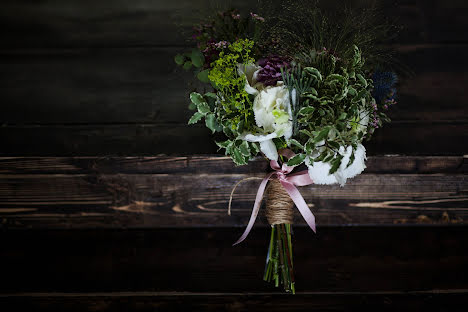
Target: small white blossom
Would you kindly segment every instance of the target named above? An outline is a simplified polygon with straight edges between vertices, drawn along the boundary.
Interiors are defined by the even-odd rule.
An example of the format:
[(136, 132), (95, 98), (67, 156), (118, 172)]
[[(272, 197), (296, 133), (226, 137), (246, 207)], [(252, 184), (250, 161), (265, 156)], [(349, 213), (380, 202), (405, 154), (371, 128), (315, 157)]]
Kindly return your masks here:
[(355, 158), (352, 164), (348, 168), (347, 165), (351, 157), (352, 147), (348, 146), (345, 151), (344, 147), (341, 147), (339, 151), (344, 156), (338, 169), (334, 174), (328, 174), (331, 167), (330, 163), (325, 163), (321, 161), (317, 162), (313, 162), (307, 157), (305, 162), (308, 168), (309, 175), (315, 184), (333, 184), (338, 183), (342, 186), (344, 186), (348, 178), (352, 178), (361, 173), (366, 167), (365, 163), (366, 157), (366, 151), (363, 145), (360, 143), (355, 151)]

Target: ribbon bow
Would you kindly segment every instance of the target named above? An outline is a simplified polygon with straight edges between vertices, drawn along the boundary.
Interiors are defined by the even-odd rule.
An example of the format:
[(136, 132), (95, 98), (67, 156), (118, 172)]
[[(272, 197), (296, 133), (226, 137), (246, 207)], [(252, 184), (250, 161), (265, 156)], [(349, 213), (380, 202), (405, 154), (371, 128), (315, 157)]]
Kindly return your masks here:
[[(295, 166), (289, 166), (284, 162), (281, 167), (276, 160), (270, 160), (270, 166), (274, 171), (266, 175), (262, 181), (258, 189), (255, 202), (249, 222), (243, 234), (232, 246), (239, 244), (247, 237), (251, 230), (258, 214), (265, 190), (268, 182), (272, 177), (276, 177), (289, 195), (305, 220), (311, 229), (316, 233), (315, 218), (296, 186), (305, 186), (313, 183), (307, 171), (302, 171), (294, 174), (290, 174)], [(290, 150), (284, 149), (279, 151), (279, 153), (289, 159), (296, 155)]]

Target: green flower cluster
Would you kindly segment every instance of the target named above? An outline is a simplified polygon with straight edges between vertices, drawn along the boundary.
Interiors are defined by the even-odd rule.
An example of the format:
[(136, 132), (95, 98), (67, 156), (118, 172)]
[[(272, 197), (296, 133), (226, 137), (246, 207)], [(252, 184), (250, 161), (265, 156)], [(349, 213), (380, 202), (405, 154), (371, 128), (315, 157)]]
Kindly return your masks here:
[(254, 45), (253, 41), (246, 39), (241, 39), (228, 46), (229, 53), (221, 52), (218, 59), (213, 62), (208, 78), (219, 92), (222, 106), (227, 118), (231, 119), (233, 125), (244, 122), (243, 127), (249, 128), (252, 118), (252, 101), (248, 93), (244, 90), (245, 82), (245, 75), (238, 75), (238, 64), (245, 64), (254, 63), (255, 61), (251, 56), (251, 51)]
[(228, 139), (222, 142), (216, 142), (219, 147), (225, 149), (227, 155), (231, 157), (236, 164), (241, 165), (245, 164), (256, 155), (259, 153), (259, 148), (258, 143), (247, 142), (239, 138), (243, 132), (251, 130), (255, 125), (252, 106), (254, 101), (249, 94), (244, 90), (246, 78), (245, 75), (240, 75), (238, 71), (239, 64), (244, 65), (256, 62), (251, 56), (251, 52), (254, 45), (253, 41), (246, 39), (240, 39), (228, 46), (228, 53), (221, 52), (218, 59), (212, 63), (212, 67), (209, 71), (208, 77), (210, 82), (217, 91), (217, 94), (209, 92), (204, 95), (194, 92), (190, 97), (193, 105), (198, 110), (189, 121), (189, 124), (193, 124), (205, 117), (206, 126), (214, 132), (223, 132)]

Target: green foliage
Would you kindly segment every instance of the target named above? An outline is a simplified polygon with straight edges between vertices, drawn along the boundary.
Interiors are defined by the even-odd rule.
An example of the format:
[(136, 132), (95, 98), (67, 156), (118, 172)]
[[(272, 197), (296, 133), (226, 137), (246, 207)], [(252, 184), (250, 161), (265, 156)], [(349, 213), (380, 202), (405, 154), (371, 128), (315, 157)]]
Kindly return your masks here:
[(194, 66), (198, 68), (202, 67), (205, 61), (205, 58), (203, 54), (200, 50), (197, 49), (193, 49), (191, 53), (191, 61)]
[(177, 54), (174, 58), (176, 64), (179, 65), (183, 65), (185, 61), (185, 57), (181, 54)]
[(377, 1), (369, 6), (347, 3), (340, 6), (330, 6), (329, 2), (324, 0), (289, 0), (280, 2), (279, 7), (274, 7), (267, 5), (276, 18), (270, 18), (266, 20), (262, 39), (266, 41), (273, 39), (280, 44), (272, 44), (268, 45), (270, 53), (293, 57), (305, 66), (307, 55), (312, 50), (319, 51), (325, 48), (337, 57), (343, 60), (350, 60), (355, 55), (353, 45), (359, 46), (363, 51), (367, 61), (366, 67), (367, 69), (380, 65), (394, 64), (394, 49), (384, 44), (398, 35), (399, 30), (391, 21), (380, 13), (384, 11), (383, 5), (380, 9)]
[(371, 110), (372, 96), (371, 97), (372, 81), (366, 78), (363, 69), (364, 61), (361, 56), (361, 52), (358, 48), (353, 47), (354, 55), (349, 61), (343, 60), (338, 60), (331, 54), (326, 51), (310, 51), (305, 68), (298, 65), (289, 72), (283, 74), (285, 83), (289, 89), (297, 92), (296, 104), (293, 108), (294, 138), (296, 139), (291, 146), (296, 153), (304, 153), (313, 161), (329, 162), (331, 166), (330, 173), (336, 172), (341, 163), (343, 151), (349, 146), (356, 147), (366, 133), (368, 126), (360, 123)]
[(221, 52), (219, 58), (213, 64), (208, 76), (209, 80), (214, 84), (218, 92), (221, 106), (218, 108), (222, 114), (224, 120), (229, 120), (233, 131), (234, 129), (232, 125), (240, 127), (240, 129), (235, 129), (239, 132), (250, 129), (253, 123), (252, 100), (249, 95), (244, 89), (246, 79), (244, 75), (239, 75), (238, 70), (238, 64), (246, 65), (255, 61), (250, 55), (254, 42), (246, 39), (240, 39), (229, 46), (229, 53)]
[[(194, 92), (190, 95), (191, 103), (197, 110), (193, 117), (189, 120), (189, 124), (196, 123), (204, 117), (206, 126), (214, 133), (222, 131), (229, 140), (217, 143), (219, 147), (225, 149), (225, 153), (230, 156), (237, 165), (246, 164), (248, 160), (255, 156), (259, 151), (258, 143), (246, 142), (240, 138), (244, 132), (251, 130), (255, 126), (253, 115), (252, 104), (253, 106), (252, 98), (244, 89), (246, 77), (238, 73), (238, 64), (245, 65), (255, 62), (251, 56), (251, 52), (254, 45), (253, 41), (246, 39), (241, 39), (228, 46), (228, 52), (221, 52), (218, 59), (212, 63), (212, 68), (201, 71), (198, 75), (199, 80), (209, 80), (215, 87), (217, 93), (208, 92), (204, 95)], [(278, 116), (279, 119), (284, 116)]]
[(206, 83), (210, 83), (209, 76), (209, 69), (204, 69), (206, 70), (200, 71), (197, 75), (197, 77), (201, 82)]

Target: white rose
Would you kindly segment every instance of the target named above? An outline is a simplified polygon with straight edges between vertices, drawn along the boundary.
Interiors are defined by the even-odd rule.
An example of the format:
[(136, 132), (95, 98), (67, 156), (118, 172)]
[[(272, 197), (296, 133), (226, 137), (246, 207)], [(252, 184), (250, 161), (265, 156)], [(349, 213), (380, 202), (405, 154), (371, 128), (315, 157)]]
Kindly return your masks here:
[(340, 147), (339, 152), (344, 155), (339, 168), (334, 174), (328, 174), (331, 167), (330, 163), (316, 162), (311, 163), (310, 159), (306, 157), (306, 164), (308, 168), (309, 175), (315, 184), (333, 184), (338, 183), (343, 187), (348, 178), (352, 178), (361, 173), (366, 167), (365, 163), (366, 157), (366, 152), (363, 145), (360, 143), (355, 151), (355, 158), (352, 164), (348, 167), (346, 167), (349, 161), (352, 151), (352, 147), (348, 146), (345, 151), (344, 147)]
[(252, 142), (260, 142), (260, 149), (269, 159), (276, 160), (278, 159), (278, 154), (273, 139), (284, 136), (288, 140), (292, 135), (292, 120), (291, 107), (288, 89), (281, 85), (274, 87), (267, 87), (260, 91), (254, 100), (253, 107), (256, 125), (264, 130), (264, 134), (257, 135), (251, 134), (245, 134), (243, 138), (244, 140)]

